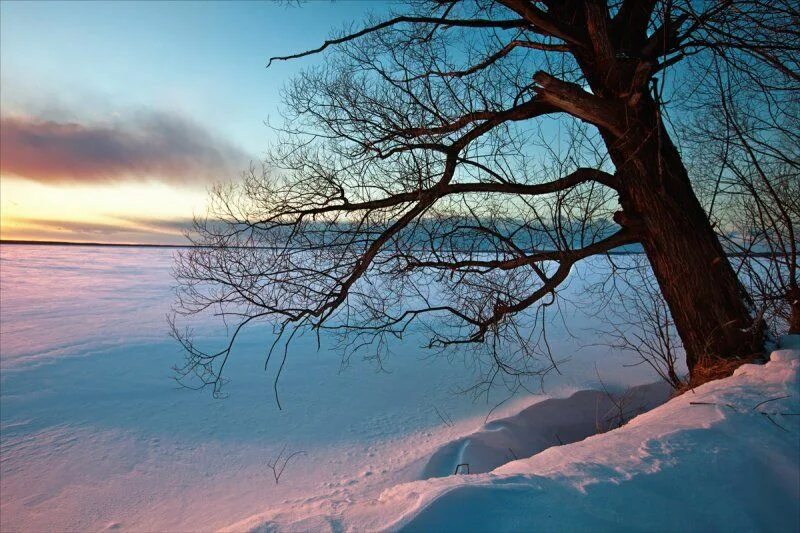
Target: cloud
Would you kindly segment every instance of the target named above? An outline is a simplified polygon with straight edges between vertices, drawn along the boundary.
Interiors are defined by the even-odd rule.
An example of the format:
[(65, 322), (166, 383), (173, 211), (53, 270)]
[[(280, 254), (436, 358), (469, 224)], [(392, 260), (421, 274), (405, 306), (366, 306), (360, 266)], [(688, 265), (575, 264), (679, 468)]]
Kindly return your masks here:
[(158, 219), (143, 217), (109, 217), (105, 222), (98, 222), (78, 220), (60, 220), (25, 217), (8, 217), (7, 222), (31, 228), (38, 228), (63, 231), (94, 233), (100, 234), (123, 231), (146, 231), (176, 235), (182, 235), (193, 227), (193, 218)]
[(192, 222), (191, 218), (164, 219), (117, 217), (101, 222), (74, 220), (59, 220), (22, 217), (9, 217), (4, 220), (3, 238), (12, 239), (48, 240), (90, 242), (162, 244), (188, 244), (184, 236), (186, 232), (191, 230)]
[(0, 118), (0, 172), (43, 183), (70, 183), (79, 184), (153, 180), (174, 184), (208, 183), (233, 178), (249, 164), (250, 157), (227, 141), (216, 137), (196, 123), (173, 114), (160, 112), (141, 112), (103, 123), (61, 122), (28, 117), (10, 116)]

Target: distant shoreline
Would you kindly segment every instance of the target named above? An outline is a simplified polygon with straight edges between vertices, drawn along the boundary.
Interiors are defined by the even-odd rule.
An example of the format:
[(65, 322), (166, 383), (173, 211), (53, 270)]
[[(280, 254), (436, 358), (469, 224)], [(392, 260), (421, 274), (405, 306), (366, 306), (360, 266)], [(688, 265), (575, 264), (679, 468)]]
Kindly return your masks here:
[(40, 240), (0, 239), (0, 245), (31, 245), (54, 246), (81, 246), (104, 247), (137, 247), (160, 248), (182, 248), (191, 247), (191, 245), (185, 244), (158, 244), (136, 243), (113, 243), (91, 242), (62, 241)]
[[(134, 248), (208, 248), (208, 246), (185, 244), (178, 244), (114, 243), (90, 242), (35, 240), (0, 239), (0, 245), (64, 246), (78, 247), (82, 246), (87, 247), (111, 247)], [(613, 250), (606, 253), (609, 255), (635, 255), (644, 254), (643, 251), (620, 250), (618, 251)], [(753, 253), (752, 257), (770, 257), (769, 253), (761, 252), (763, 253)], [(741, 253), (735, 253), (726, 255), (729, 257), (738, 257), (744, 255)], [(266, 249), (269, 247), (262, 247)]]

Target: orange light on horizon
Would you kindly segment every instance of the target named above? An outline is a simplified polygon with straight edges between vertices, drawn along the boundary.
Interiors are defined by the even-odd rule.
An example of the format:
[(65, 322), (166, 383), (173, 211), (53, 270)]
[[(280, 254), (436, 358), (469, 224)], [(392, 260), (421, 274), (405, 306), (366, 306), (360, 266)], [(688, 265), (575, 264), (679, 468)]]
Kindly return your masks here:
[(182, 236), (181, 223), (185, 223), (195, 214), (204, 214), (207, 196), (206, 190), (179, 187), (153, 181), (79, 185), (52, 185), (38, 183), (16, 177), (3, 175), (0, 179), (0, 238), (5, 239), (119, 242), (120, 237), (127, 242), (181, 242)]

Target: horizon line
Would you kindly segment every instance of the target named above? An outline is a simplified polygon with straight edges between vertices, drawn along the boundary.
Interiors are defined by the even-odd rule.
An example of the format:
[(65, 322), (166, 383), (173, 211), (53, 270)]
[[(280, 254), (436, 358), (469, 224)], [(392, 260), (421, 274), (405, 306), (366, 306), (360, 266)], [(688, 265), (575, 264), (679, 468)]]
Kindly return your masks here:
[[(68, 241), (42, 240), (12, 239), (0, 239), (0, 245), (8, 244), (6, 245), (59, 246), (83, 246), (96, 247), (159, 248), (190, 248), (195, 247), (208, 249), (209, 245), (178, 244), (132, 243), (114, 243), (92, 242)], [(602, 255), (626, 255), (643, 254), (643, 251), (623, 250), (611, 250)], [(727, 253), (725, 257), (739, 257), (745, 255), (740, 252), (734, 253)], [(769, 257), (769, 254), (756, 252), (751, 255), (754, 257)]]
[(69, 246), (97, 246), (120, 247), (147, 247), (170, 248), (178, 248), (191, 247), (194, 245), (188, 244), (169, 244), (147, 243), (121, 243), (115, 242), (109, 243), (105, 242), (89, 241), (85, 242), (81, 241), (36, 240), (32, 239), (0, 239), (0, 245), (6, 244), (13, 245), (31, 245), (54, 246), (60, 245)]

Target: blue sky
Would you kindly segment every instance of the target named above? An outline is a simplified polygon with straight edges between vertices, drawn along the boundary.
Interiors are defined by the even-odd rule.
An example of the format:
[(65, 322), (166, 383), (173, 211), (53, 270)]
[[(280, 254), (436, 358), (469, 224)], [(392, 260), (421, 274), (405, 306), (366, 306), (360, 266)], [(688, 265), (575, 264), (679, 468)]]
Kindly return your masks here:
[[(127, 242), (175, 242), (174, 222), (201, 209), (209, 177), (192, 179), (198, 169), (188, 165), (184, 176), (176, 177), (182, 163), (198, 152), (208, 172), (230, 173), (247, 159), (259, 159), (271, 136), (263, 121), (278, 114), (280, 89), (290, 77), (304, 67), (325, 59), (321, 56), (265, 67), (268, 56), (313, 48), (343, 24), (360, 21), (368, 11), (386, 12), (390, 4), (376, 1), (305, 2), (298, 7), (284, 3), (235, 2), (0, 2), (0, 105), (7, 142), (3, 148), (2, 190), (3, 238), (55, 238), (61, 240), (123, 240)], [(121, 154), (104, 176), (104, 161), (76, 164), (76, 157), (90, 157), (97, 142)], [(154, 219), (166, 220), (164, 234), (151, 236)], [(32, 136), (42, 141), (30, 155), (21, 155)], [(173, 157), (165, 153), (173, 141), (183, 152)], [(113, 232), (117, 222), (134, 233), (124, 235)], [(84, 200), (88, 197), (105, 198), (102, 207)], [(137, 228), (129, 226), (132, 219), (148, 222)], [(143, 155), (144, 162), (131, 161), (131, 153)], [(48, 206), (64, 203), (60, 213)], [(92, 231), (80, 233), (81, 222)], [(48, 152), (47, 141), (59, 145)]]

